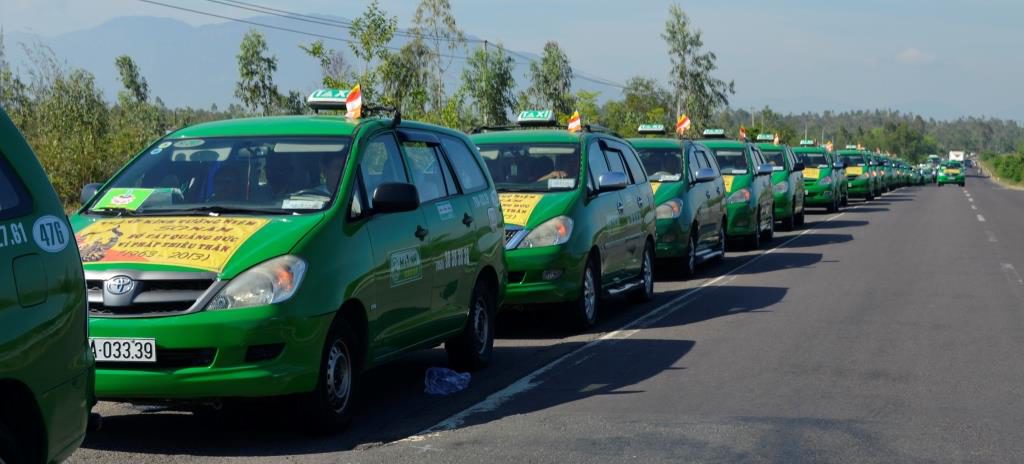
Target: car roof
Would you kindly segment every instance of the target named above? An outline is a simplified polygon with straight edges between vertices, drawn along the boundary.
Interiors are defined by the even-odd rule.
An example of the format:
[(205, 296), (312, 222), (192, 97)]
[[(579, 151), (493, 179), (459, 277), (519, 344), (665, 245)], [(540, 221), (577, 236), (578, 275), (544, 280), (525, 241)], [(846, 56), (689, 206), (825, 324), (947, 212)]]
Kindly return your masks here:
[(540, 143), (579, 143), (584, 136), (580, 133), (572, 133), (566, 130), (542, 129), (515, 129), (513, 130), (504, 130), (472, 134), (470, 137), (475, 144), (506, 143), (521, 143), (525, 142)]
[(762, 149), (773, 150), (780, 150), (778, 151), (784, 150), (785, 145), (781, 144), (767, 143), (757, 143), (758, 147)]
[(639, 137), (625, 139), (636, 148), (678, 148), (691, 141), (664, 137)]
[[(171, 134), (169, 138), (252, 136), (352, 136), (357, 127), (369, 124), (391, 124), (393, 119), (372, 117), (355, 121), (333, 115), (301, 115), (297, 116), (281, 116), (229, 119), (198, 124), (181, 129)], [(446, 133), (458, 137), (464, 137), (463, 133), (440, 126), (402, 119), (400, 127), (404, 129), (420, 129)]]
[(792, 150), (797, 153), (826, 153), (828, 152), (825, 147), (815, 146), (799, 146), (797, 147), (793, 147)]
[(702, 144), (710, 148), (744, 148), (747, 146), (747, 142), (740, 141), (727, 139), (706, 139), (698, 141)]

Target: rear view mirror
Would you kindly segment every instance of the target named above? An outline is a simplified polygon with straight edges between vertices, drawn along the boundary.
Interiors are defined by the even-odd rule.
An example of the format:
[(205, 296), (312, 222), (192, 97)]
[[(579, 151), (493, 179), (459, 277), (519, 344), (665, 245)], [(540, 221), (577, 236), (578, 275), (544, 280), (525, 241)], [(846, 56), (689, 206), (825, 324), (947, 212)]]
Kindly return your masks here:
[(793, 167), (793, 171), (803, 171), (805, 168), (805, 166), (803, 162), (797, 162)]
[(774, 171), (773, 165), (768, 164), (765, 164), (758, 166), (755, 174), (759, 176), (764, 175), (771, 175)]
[(703, 183), (712, 181), (717, 178), (717, 177), (713, 169), (709, 168), (701, 168), (696, 172), (695, 179), (695, 183)]
[(380, 213), (394, 213), (410, 211), (417, 209), (420, 205), (420, 201), (417, 188), (414, 185), (406, 183), (381, 183), (374, 191), (372, 198), (374, 211)]
[(84, 186), (80, 194), (80, 201), (83, 205), (90, 201), (95, 195), (102, 184), (98, 183), (90, 183)]
[(625, 189), (629, 183), (625, 173), (616, 171), (614, 172), (608, 172), (600, 176), (598, 180), (598, 188), (599, 192), (605, 192)]

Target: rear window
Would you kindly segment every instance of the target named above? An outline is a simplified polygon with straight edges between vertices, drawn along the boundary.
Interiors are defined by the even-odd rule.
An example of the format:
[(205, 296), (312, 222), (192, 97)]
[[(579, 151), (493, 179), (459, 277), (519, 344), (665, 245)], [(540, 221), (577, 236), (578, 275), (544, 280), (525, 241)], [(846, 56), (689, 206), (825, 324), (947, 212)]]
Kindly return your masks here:
[(27, 215), (31, 210), (32, 202), (27, 190), (19, 177), (16, 176), (13, 169), (7, 161), (6, 155), (0, 152), (0, 220), (10, 219)]
[(713, 149), (717, 161), (720, 167), (722, 174), (746, 174), (749, 170), (747, 158), (743, 150), (731, 149)]

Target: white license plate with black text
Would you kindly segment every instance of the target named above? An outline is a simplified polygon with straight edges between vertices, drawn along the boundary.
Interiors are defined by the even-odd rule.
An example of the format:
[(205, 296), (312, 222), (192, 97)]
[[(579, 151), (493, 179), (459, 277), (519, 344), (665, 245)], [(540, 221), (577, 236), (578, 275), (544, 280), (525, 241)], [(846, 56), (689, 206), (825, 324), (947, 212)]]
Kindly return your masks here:
[(155, 363), (157, 360), (155, 339), (97, 338), (90, 338), (90, 346), (96, 361), (121, 362)]

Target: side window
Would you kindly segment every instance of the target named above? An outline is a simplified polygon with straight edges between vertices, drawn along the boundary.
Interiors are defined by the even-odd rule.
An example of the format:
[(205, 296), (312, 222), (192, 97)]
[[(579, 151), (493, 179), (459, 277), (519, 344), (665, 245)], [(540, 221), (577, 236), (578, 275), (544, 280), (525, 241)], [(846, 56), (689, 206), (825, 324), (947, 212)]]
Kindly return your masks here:
[(766, 162), (757, 148), (750, 148), (754, 165), (755, 163), (754, 169), (761, 165), (766, 164)]
[(704, 150), (700, 150), (700, 155), (709, 168), (712, 169), (716, 176), (720, 176), (720, 170), (716, 160), (713, 155)]
[(487, 182), (476, 155), (462, 141), (452, 137), (441, 137), (443, 147), (454, 170), (459, 183), (461, 185), (463, 193), (472, 193), (487, 188)]
[(595, 141), (588, 146), (588, 161), (590, 172), (589, 186), (593, 190), (597, 190), (597, 182), (600, 176), (610, 171), (607, 162), (599, 144)]
[(32, 204), (31, 198), (21, 180), (15, 174), (12, 167), (8, 163), (5, 155), (0, 152), (0, 220), (4, 220), (22, 216), (31, 212)]
[(698, 153), (696, 149), (691, 147), (688, 153), (688, 159), (687, 164), (691, 175), (690, 178), (695, 179), (698, 171), (700, 167), (700, 163)]
[(422, 142), (405, 142), (402, 146), (406, 156), (413, 183), (418, 189), (421, 202), (425, 203), (448, 195), (448, 184), (445, 178), (444, 168), (437, 155), (435, 147)]
[(621, 172), (628, 175), (628, 172), (623, 161), (622, 156), (620, 152), (609, 147), (608, 149), (604, 150), (605, 156), (608, 163), (608, 169), (612, 172)]
[(408, 178), (406, 174), (397, 142), (392, 134), (384, 134), (375, 137), (367, 145), (361, 161), (360, 170), (365, 188), (365, 195), (367, 199), (367, 206), (372, 208), (372, 194), (381, 183), (408, 183)]
[(629, 147), (620, 144), (616, 144), (625, 158), (630, 172), (633, 179), (633, 184), (639, 184), (647, 182), (647, 175), (642, 164), (639, 160), (636, 152)]

